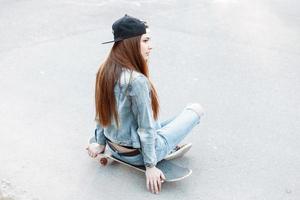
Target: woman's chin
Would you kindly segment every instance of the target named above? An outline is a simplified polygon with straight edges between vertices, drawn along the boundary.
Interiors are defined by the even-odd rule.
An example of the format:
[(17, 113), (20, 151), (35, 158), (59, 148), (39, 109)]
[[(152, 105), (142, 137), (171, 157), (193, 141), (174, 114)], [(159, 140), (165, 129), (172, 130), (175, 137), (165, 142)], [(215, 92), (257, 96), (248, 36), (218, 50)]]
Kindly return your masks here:
[(149, 60), (149, 56), (147, 56), (144, 58), (146, 62)]

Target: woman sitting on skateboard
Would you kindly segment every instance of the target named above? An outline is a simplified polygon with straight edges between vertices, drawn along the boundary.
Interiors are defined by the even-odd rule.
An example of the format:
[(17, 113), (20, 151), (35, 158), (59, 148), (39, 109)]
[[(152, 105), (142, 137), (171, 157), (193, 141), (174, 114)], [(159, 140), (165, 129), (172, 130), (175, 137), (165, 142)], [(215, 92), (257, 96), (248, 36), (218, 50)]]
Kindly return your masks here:
[(95, 89), (96, 116), (97, 126), (95, 133), (96, 143), (89, 144), (88, 148), (88, 152), (91, 157), (95, 157), (99, 154), (104, 152), (106, 146), (113, 156), (128, 163), (135, 165), (144, 165), (146, 168), (146, 183), (148, 190), (154, 193), (158, 193), (161, 189), (161, 184), (164, 178), (164, 174), (156, 167), (156, 164), (170, 154), (183, 139), (200, 120), (203, 115), (203, 110), (200, 104), (195, 103), (186, 106), (180, 114), (175, 117), (164, 122), (158, 121), (159, 107), (158, 99), (156, 91), (152, 83), (149, 79), (149, 74), (147, 62), (152, 48), (150, 44), (150, 35), (147, 33), (148, 27), (145, 22), (131, 16), (125, 15), (112, 25), (114, 40), (106, 43), (114, 42), (113, 46), (107, 58), (101, 66), (97, 74)]

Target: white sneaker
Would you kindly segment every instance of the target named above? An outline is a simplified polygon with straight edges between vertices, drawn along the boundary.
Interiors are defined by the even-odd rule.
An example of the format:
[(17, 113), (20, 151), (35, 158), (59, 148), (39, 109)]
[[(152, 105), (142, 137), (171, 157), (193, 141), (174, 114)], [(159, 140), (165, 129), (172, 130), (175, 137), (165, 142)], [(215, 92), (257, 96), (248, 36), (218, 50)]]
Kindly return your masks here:
[(173, 150), (163, 159), (168, 160), (169, 160), (177, 158), (182, 156), (191, 149), (192, 145), (192, 143), (187, 143), (189, 144), (185, 144), (180, 146), (179, 145)]

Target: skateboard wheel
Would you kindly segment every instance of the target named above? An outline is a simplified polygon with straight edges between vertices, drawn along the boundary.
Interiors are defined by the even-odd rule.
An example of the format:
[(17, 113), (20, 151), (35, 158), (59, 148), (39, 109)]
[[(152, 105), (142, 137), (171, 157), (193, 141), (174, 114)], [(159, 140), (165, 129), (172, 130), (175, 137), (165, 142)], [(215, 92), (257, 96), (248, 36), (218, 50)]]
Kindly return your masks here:
[(104, 166), (107, 165), (108, 161), (108, 159), (106, 158), (101, 158), (100, 160), (100, 164)]

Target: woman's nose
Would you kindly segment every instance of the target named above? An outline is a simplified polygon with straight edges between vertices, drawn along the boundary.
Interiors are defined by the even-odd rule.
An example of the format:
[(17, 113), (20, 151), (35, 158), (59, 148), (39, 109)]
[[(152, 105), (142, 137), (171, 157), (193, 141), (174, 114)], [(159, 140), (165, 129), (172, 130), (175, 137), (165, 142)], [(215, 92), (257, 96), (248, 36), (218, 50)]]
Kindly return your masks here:
[(148, 49), (151, 50), (153, 49), (153, 46), (150, 44), (149, 43)]

